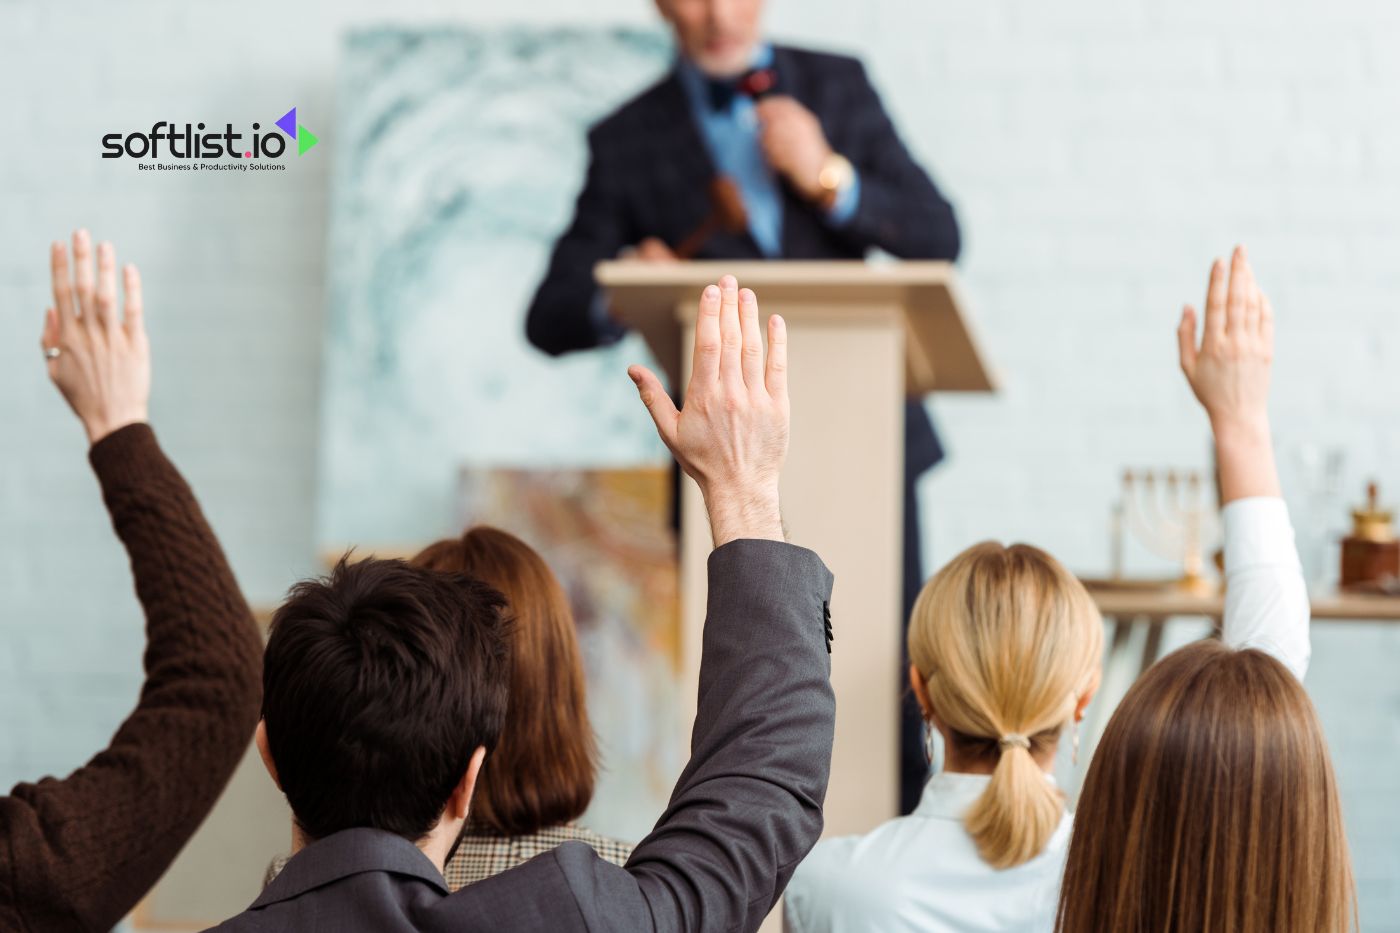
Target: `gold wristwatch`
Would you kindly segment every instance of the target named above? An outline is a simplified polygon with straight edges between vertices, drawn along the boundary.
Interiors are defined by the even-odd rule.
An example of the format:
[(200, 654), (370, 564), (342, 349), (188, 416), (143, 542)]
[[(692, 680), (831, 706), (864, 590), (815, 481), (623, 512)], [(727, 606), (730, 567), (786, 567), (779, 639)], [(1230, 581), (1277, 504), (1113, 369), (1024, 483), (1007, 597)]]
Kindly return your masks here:
[(834, 204), (839, 194), (850, 185), (854, 177), (854, 169), (850, 161), (839, 153), (832, 152), (824, 160), (818, 175), (818, 183), (822, 192), (822, 204), (828, 208)]

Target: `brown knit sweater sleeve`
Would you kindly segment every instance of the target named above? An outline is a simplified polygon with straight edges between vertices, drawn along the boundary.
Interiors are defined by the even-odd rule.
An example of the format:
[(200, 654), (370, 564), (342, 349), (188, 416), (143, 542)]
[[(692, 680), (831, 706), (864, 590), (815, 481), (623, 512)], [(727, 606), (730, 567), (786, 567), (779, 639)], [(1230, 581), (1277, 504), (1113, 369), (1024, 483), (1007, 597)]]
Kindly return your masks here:
[(117, 533), (129, 553), (137, 595), (147, 618), (146, 679), (136, 708), (120, 727), (108, 748), (65, 779), (21, 784), (0, 801), (0, 929), (108, 931), (155, 884), (210, 810), (245, 751), (259, 713), (261, 640), (230, 568), (189, 487), (161, 451), (149, 425), (125, 426), (97, 443), (89, 454)]

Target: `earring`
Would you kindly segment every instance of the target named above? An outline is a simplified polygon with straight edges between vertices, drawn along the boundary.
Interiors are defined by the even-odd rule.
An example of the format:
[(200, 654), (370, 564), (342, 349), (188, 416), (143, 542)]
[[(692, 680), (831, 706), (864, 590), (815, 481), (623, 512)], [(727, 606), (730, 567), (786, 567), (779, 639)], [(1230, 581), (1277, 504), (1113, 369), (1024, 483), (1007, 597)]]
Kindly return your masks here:
[(1077, 718), (1073, 721), (1072, 730), (1072, 764), (1077, 767), (1078, 765), (1078, 759), (1080, 742), (1079, 721)]
[(933, 754), (932, 743), (933, 731), (929, 720), (923, 721), (924, 743), (924, 747), (926, 763), (931, 769), (933, 762)]

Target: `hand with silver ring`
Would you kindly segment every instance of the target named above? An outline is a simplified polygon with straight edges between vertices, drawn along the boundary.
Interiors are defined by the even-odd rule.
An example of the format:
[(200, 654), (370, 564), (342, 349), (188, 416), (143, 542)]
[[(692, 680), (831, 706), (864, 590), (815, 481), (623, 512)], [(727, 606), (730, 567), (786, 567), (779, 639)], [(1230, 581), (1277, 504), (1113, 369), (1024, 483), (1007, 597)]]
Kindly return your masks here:
[(63, 243), (52, 243), (51, 262), (54, 307), (47, 309), (41, 343), (49, 375), (84, 426), (91, 444), (124, 426), (146, 421), (151, 378), (148, 340), (144, 325), (140, 278), (136, 267), (128, 264), (123, 271), (125, 314), (118, 314), (115, 251), (109, 242), (97, 246), (95, 275), (91, 238), (85, 229), (73, 234), (73, 270)]

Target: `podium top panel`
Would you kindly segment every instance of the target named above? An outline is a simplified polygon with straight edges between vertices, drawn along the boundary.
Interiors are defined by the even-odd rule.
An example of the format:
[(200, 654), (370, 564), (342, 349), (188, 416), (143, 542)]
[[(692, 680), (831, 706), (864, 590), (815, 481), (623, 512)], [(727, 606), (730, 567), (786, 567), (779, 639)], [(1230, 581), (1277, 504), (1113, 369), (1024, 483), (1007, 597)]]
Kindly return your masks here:
[(598, 283), (606, 287), (659, 286), (703, 288), (725, 274), (732, 274), (746, 287), (776, 289), (818, 286), (849, 286), (876, 289), (940, 286), (955, 279), (953, 264), (942, 261), (907, 261), (872, 263), (856, 260), (805, 260), (732, 261), (720, 260), (653, 262), (623, 259), (598, 263), (595, 273)]
[(686, 323), (676, 311), (696, 302), (703, 287), (730, 273), (758, 294), (761, 309), (780, 310), (796, 328), (801, 326), (803, 305), (809, 303), (829, 323), (834, 314), (858, 327), (874, 309), (897, 308), (905, 320), (906, 388), (912, 395), (933, 392), (995, 392), (996, 381), (959, 293), (953, 264), (940, 261), (866, 262), (858, 260), (830, 261), (730, 261), (650, 262), (627, 259), (601, 262), (595, 268), (596, 282), (607, 291), (613, 316), (642, 332), (663, 366), (671, 370), (679, 347), (678, 329)]

